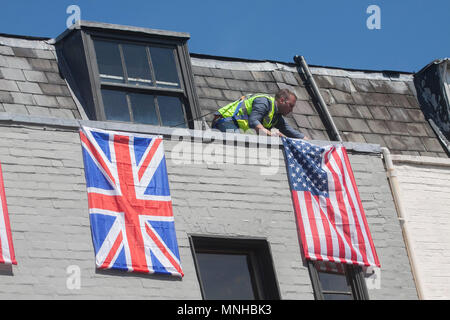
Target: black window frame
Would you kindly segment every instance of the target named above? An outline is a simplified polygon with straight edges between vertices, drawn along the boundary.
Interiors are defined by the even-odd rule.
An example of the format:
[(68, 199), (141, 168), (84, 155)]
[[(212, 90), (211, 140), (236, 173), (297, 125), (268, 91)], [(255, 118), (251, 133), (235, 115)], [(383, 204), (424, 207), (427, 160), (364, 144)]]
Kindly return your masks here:
[[(363, 273), (362, 267), (357, 265), (341, 264), (342, 268), (347, 280), (347, 282), (350, 286), (353, 300), (369, 300), (369, 296)], [(325, 300), (324, 294), (334, 294), (332, 293), (342, 294), (342, 292), (324, 291), (322, 288), (319, 277), (319, 272), (325, 272), (321, 270), (319, 271), (317, 266), (314, 261), (307, 261), (307, 264), (313, 288), (314, 294), (316, 300)], [(327, 272), (328, 273), (334, 273), (332, 272)]]
[[(126, 93), (142, 93), (154, 96), (155, 106), (157, 111), (159, 125), (163, 126), (159, 112), (159, 108), (156, 96), (167, 96), (179, 98), (181, 102), (184, 116), (185, 126), (181, 123), (177, 126), (170, 126), (173, 128), (183, 128), (196, 129), (195, 121), (198, 117), (200, 113), (198, 102), (198, 98), (196, 94), (189, 54), (187, 47), (186, 39), (160, 35), (144, 35), (132, 34), (125, 32), (109, 32), (102, 30), (94, 30), (88, 29), (83, 31), (82, 35), (86, 48), (85, 53), (87, 57), (89, 74), (94, 103), (94, 108), (96, 116), (96, 120), (107, 121), (104, 107), (101, 89), (114, 90)], [(159, 47), (172, 48), (174, 55), (180, 86), (179, 88), (169, 88), (152, 86), (138, 86), (125, 83), (102, 82), (100, 77), (94, 42), (96, 39), (104, 41), (109, 41), (120, 44), (132, 44), (143, 45), (149, 47)], [(130, 116), (130, 121), (124, 122), (134, 124), (128, 94), (127, 97), (127, 103)], [(122, 65), (124, 64), (122, 53), (121, 55)]]
[(280, 300), (281, 297), (269, 243), (266, 239), (258, 238), (226, 237), (222, 236), (188, 235), (194, 262), (203, 300), (207, 299), (196, 253), (238, 254), (242, 254), (247, 255), (250, 274), (252, 281), (253, 291), (255, 295), (255, 300)]

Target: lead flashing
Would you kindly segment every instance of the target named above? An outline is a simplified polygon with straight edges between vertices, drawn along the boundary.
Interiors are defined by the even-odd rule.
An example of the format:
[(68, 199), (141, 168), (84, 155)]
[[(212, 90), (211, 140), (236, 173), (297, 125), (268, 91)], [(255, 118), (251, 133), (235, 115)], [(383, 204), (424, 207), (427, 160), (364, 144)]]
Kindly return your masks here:
[[(191, 62), (193, 66), (210, 68), (231, 70), (248, 71), (263, 71), (268, 72), (277, 70), (297, 73), (297, 69), (294, 65), (286, 63), (265, 61), (231, 61), (208, 58), (191, 57)], [(318, 75), (353, 78), (356, 79), (382, 80), (399, 81), (413, 81), (413, 74), (399, 73), (399, 77), (391, 77), (386, 75), (381, 71), (365, 71), (349, 70), (314, 66), (310, 66), (311, 74)]]

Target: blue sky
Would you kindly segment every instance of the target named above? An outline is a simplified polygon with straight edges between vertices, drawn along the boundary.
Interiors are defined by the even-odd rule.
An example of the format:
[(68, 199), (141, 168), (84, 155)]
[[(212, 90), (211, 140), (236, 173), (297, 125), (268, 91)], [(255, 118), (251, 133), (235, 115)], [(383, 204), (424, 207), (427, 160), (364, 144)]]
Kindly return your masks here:
[[(388, 0), (384, 1), (372, 0), (308, 0), (261, 0), (257, 1), (233, 0), (222, 1), (214, 0), (168, 0), (164, 1), (146, 0), (52, 0), (31, 1), (27, 0), (2, 0), (0, 14), (0, 33), (48, 37), (55, 37), (66, 29), (66, 21), (69, 16), (66, 12), (68, 6), (74, 4), (80, 7), (82, 20), (103, 22), (184, 32), (191, 34), (189, 52), (241, 58), (291, 62), (294, 55), (304, 55), (309, 64), (350, 68), (380, 70), (417, 71), (434, 59), (450, 56), (450, 0)], [(366, 11), (370, 4), (379, 6), (381, 13), (381, 30), (368, 30), (366, 22), (370, 15)]]

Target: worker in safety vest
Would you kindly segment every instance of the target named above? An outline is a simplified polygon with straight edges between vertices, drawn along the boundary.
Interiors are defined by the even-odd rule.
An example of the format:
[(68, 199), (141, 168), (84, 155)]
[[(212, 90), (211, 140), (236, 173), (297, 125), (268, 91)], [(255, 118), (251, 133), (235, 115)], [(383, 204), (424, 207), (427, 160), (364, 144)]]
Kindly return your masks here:
[[(246, 131), (253, 128), (258, 134), (264, 134), (270, 136), (278, 136), (303, 139), (308, 139), (305, 135), (292, 128), (283, 117), (292, 112), (297, 99), (294, 93), (287, 89), (282, 89), (276, 93), (275, 98), (265, 94), (256, 94), (246, 96), (219, 109), (216, 113), (212, 124), (212, 128), (217, 129), (223, 132), (232, 131)], [(270, 132), (273, 127), (279, 129), (278, 133)]]

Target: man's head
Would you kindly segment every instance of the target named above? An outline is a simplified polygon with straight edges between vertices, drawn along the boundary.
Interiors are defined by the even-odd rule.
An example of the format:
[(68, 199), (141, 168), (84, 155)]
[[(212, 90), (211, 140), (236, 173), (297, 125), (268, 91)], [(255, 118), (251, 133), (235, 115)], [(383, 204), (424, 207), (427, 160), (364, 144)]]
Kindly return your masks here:
[(281, 89), (276, 93), (275, 98), (278, 110), (279, 113), (285, 116), (290, 113), (293, 109), (296, 103), (297, 98), (294, 93), (287, 89)]

